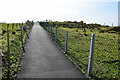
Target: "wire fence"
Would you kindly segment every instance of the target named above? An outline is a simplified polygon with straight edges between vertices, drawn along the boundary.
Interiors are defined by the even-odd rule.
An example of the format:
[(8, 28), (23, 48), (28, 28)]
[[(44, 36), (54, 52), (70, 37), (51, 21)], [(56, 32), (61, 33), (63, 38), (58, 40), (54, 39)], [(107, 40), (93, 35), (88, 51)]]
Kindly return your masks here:
[(120, 61), (118, 57), (118, 34), (114, 34), (106, 33), (102, 34), (104, 33), (98, 33), (100, 34), (96, 34), (95, 42), (94, 57), (93, 70), (93, 74), (97, 76), (98, 78), (99, 76), (99, 75), (104, 78), (115, 78), (117, 77), (118, 79), (118, 71), (119, 73), (118, 68), (119, 68), (118, 64), (119, 66), (119, 61)]
[(12, 79), (17, 77), (17, 73), (19, 69), (20, 71), (20, 64), (22, 57), (22, 56), (25, 51), (24, 47), (25, 45), (26, 39), (29, 38), (28, 36), (32, 27), (33, 23), (32, 22), (28, 22), (25, 24), (21, 23), (23, 24), (18, 23), (14, 24), (15, 23), (11, 24), (7, 24), (3, 23), (2, 26), (2, 76), (3, 80), (5, 78), (9, 79), (12, 78)]
[[(83, 73), (87, 74), (94, 78), (119, 78), (119, 74), (118, 76), (119, 70), (119, 66), (118, 66), (120, 59), (119, 61), (118, 54), (118, 34), (114, 33), (107, 33), (101, 32), (95, 28), (96, 29), (82, 28), (67, 28), (60, 26), (56, 26), (51, 23), (47, 22), (40, 22), (40, 24), (48, 33), (56, 43), (74, 64), (76, 64), (77, 67), (81, 69)], [(95, 34), (94, 38), (93, 36), (93, 31)], [(91, 45), (93, 45), (93, 43), (94, 43), (95, 43), (95, 47)], [(68, 35), (66, 34), (67, 32), (68, 30)], [(66, 43), (66, 39), (68, 39), (68, 40)], [(90, 69), (92, 71), (89, 71), (89, 67)], [(95, 41), (92, 39), (95, 38)], [(68, 38), (65, 37), (68, 36)], [(94, 42), (92, 43), (93, 40)], [(67, 46), (65, 45), (67, 44)], [(67, 47), (67, 49), (65, 48)], [(67, 52), (65, 51), (67, 50)], [(93, 61), (93, 65), (92, 63)], [(93, 49), (95, 50), (92, 50)], [(92, 57), (94, 58), (91, 58)], [(91, 72), (93, 73), (90, 73)]]

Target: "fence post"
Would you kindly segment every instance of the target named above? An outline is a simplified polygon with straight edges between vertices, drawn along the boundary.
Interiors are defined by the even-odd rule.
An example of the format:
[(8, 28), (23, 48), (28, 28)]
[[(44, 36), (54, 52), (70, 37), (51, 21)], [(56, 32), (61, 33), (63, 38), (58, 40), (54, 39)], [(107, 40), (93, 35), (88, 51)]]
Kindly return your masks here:
[(57, 25), (56, 27), (55, 38), (56, 44), (57, 42)]
[(46, 28), (46, 24), (44, 22), (44, 27), (46, 31), (47, 29)]
[(45, 23), (46, 30), (48, 30), (47, 25), (47, 23)]
[(46, 21), (46, 26), (48, 31), (48, 25)]
[(22, 31), (23, 33), (22, 29), (22, 25), (21, 27), (19, 23), (19, 25), (21, 30), (21, 40), (23, 52), (25, 52), (25, 50), (23, 44), (23, 36)]
[(48, 33), (49, 31), (49, 22), (48, 24)]
[(91, 40), (90, 51), (89, 57), (88, 70), (87, 74), (90, 75), (92, 74), (92, 68), (93, 64), (94, 52), (95, 40), (95, 34), (94, 32), (91, 36)]
[(9, 38), (9, 29), (8, 31), (9, 24), (7, 24), (7, 42), (8, 52), (7, 57), (8, 67), (8, 71), (7, 76), (8, 80), (10, 79), (10, 51)]
[(52, 38), (52, 23), (51, 25), (51, 32), (50, 33)]
[(68, 29), (66, 32), (66, 37), (65, 48), (65, 53), (67, 53), (68, 43)]

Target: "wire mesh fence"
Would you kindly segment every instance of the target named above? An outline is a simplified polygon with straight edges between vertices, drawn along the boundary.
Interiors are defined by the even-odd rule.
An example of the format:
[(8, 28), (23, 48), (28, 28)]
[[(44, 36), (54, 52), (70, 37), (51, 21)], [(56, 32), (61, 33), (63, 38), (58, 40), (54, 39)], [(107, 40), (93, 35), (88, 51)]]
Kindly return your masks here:
[[(104, 32), (100, 32), (97, 28), (91, 29), (82, 27), (82, 26), (79, 28), (71, 28), (69, 25), (69, 28), (61, 26), (57, 26), (57, 28), (55, 25), (51, 25), (51, 23), (47, 22), (40, 22), (40, 25), (46, 29), (49, 33), (50, 34), (52, 33), (52, 35), (50, 35), (52, 38), (63, 51), (65, 54), (66, 42), (66, 31), (68, 31), (68, 41), (67, 54), (66, 54), (71, 61), (75, 64), (76, 64), (76, 66), (82, 70), (82, 72), (87, 74), (88, 70), (88, 65), (89, 67), (88, 61), (89, 63), (89, 59), (91, 40), (91, 34), (94, 33), (95, 33), (95, 39), (94, 56), (93, 61), (92, 72), (91, 77), (96, 78), (119, 78), (118, 74), (119, 70), (118, 71), (119, 66), (118, 66), (120, 59), (119, 61), (118, 54), (118, 34), (114, 33)], [(45, 25), (44, 24), (50, 25), (51, 26), (51, 30), (49, 26), (49, 28)], [(57, 35), (57, 40), (56, 37), (56, 33)], [(77, 26), (79, 26), (78, 24)]]
[(95, 43), (94, 57), (93, 70), (93, 75), (96, 75), (99, 79), (100, 77), (105, 78), (115, 78), (117, 77), (118, 79), (118, 65), (119, 61), (118, 54), (118, 36), (117, 34), (103, 33), (98, 33), (100, 34), (96, 34)]
[(86, 35), (84, 34), (80, 34), (82, 33), (78, 31), (77, 33), (76, 30), (71, 30), (73, 31), (69, 31), (68, 36), (69, 36), (68, 39), (68, 52), (70, 55), (71, 58), (72, 56), (73, 62), (75, 62), (76, 65), (80, 68), (82, 68), (83, 72), (87, 73), (85, 72), (87, 72), (87, 68), (88, 64), (87, 66), (88, 63), (89, 51), (90, 53), (89, 48), (90, 50), (90, 45), (91, 35), (84, 36)]

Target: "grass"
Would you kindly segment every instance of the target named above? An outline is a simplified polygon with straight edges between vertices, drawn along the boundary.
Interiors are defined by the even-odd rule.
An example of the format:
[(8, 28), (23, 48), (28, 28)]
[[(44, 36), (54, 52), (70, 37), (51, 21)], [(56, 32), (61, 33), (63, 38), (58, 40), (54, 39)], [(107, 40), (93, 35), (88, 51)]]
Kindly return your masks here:
[(1, 36), (2, 32), (2, 24), (0, 24), (0, 79), (2, 78), (2, 60), (1, 59), (2, 59), (1, 55), (2, 49), (1, 50), (2, 46), (2, 38), (1, 40), (2, 34)]
[[(28, 25), (27, 27), (24, 23), (24, 25), (16, 23), (13, 24), (15, 25), (11, 24), (13, 23), (5, 24), (6, 23), (2, 24), (2, 31), (3, 35), (1, 36), (2, 40), (2, 54), (1, 52), (2, 58), (2, 63), (3, 61), (2, 67), (3, 73), (2, 78), (7, 78), (7, 74), (8, 70), (7, 65), (8, 62), (7, 61), (8, 58), (6, 58), (8, 54), (7, 50), (8, 51), (7, 45), (8, 47), (7, 40), (7, 25), (9, 25), (8, 29), (9, 31), (9, 39), (10, 47), (9, 45), (10, 49), (10, 70), (9, 68), (10, 72), (10, 78), (16, 78), (17, 74), (17, 71), (20, 70), (20, 63), (19, 65), (22, 55), (23, 52), (22, 47), (21, 37), (21, 33), (20, 29), (21, 30), (20, 26), (26, 26), (27, 29), (28, 28), (30, 27)], [(25, 32), (26, 31), (22, 30), (23, 38), (23, 46), (24, 46), (26, 41), (27, 35), (30, 31), (30, 29), (27, 30), (29, 31)]]
[[(2, 44), (2, 24), (0, 24), (0, 47), (3, 45)], [(0, 54), (2, 50), (1, 48), (0, 48)]]
[[(95, 29), (91, 31), (91, 29), (87, 29), (86, 27), (86, 32), (83, 31), (85, 30), (74, 28), (65, 28), (61, 26), (57, 28), (57, 40), (58, 46), (60, 46), (63, 50), (64, 52), (65, 46), (65, 42), (66, 30), (68, 30), (68, 54), (66, 54), (71, 60), (77, 66), (81, 69), (83, 73), (87, 73), (88, 63), (90, 48), (91, 38), (91, 34), (94, 33), (95, 33), (95, 42), (94, 59), (92, 75), (93, 78), (119, 78), (119, 64), (118, 66), (120, 59), (119, 61), (118, 54), (118, 34), (116, 33), (107, 33), (109, 32), (99, 33), (99, 30)], [(55, 27), (52, 27), (52, 31), (53, 39), (54, 41), (55, 35)], [(44, 25), (41, 26), (45, 27)]]

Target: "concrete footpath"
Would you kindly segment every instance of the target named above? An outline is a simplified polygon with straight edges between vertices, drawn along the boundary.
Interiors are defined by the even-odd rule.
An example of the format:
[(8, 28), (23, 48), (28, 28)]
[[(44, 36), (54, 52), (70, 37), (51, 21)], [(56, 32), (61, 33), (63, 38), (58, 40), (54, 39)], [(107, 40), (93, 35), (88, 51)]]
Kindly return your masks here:
[(86, 78), (80, 70), (78, 70), (76, 66), (71, 63), (73, 62), (70, 62), (66, 56), (59, 50), (50, 38), (46, 31), (40, 26), (39, 27), (39, 23), (36, 22), (33, 27), (31, 32), (29, 36), (31, 38), (29, 39), (28, 40), (26, 44), (26, 49), (24, 50), (26, 50), (23, 61), (22, 62), (21, 71), (18, 72), (18, 77), (16, 78)]

